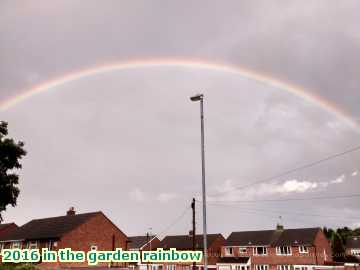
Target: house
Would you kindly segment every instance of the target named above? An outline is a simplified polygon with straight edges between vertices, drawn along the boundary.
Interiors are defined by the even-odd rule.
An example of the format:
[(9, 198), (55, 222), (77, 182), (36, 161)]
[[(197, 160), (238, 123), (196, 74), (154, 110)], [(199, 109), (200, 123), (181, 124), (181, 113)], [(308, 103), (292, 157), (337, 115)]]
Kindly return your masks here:
[[(207, 238), (208, 268), (216, 269), (216, 264), (220, 256), (221, 248), (225, 242), (225, 238), (220, 234), (208, 234)], [(193, 239), (191, 235), (175, 235), (173, 236), (166, 236), (160, 243), (158, 247), (167, 250), (171, 248), (175, 248), (178, 250), (193, 250)], [(162, 264), (155, 266), (153, 265), (152, 270), (190, 270), (193, 263), (189, 263), (173, 264), (169, 263), (167, 264)], [(204, 251), (203, 240), (203, 235), (195, 235), (195, 249)], [(204, 259), (202, 262), (197, 264), (197, 269), (202, 270), (204, 267)]]
[(158, 247), (159, 243), (160, 245), (160, 240), (155, 236), (130, 236), (132, 237), (128, 237), (129, 241), (128, 249), (131, 250), (139, 250), (137, 251), (146, 250), (151, 250), (154, 248)]
[(345, 251), (346, 255), (354, 256), (359, 258), (360, 260), (360, 236), (351, 236), (353, 237), (348, 237), (346, 241), (346, 249)]
[(248, 231), (232, 232), (226, 240), (221, 252), (221, 258), (217, 264), (218, 270), (288, 270), (292, 269), (299, 270), (308, 270), (308, 265), (324, 265), (326, 261), (332, 261), (330, 245), (324, 234), (320, 228), (285, 229), (278, 225), (276, 230)]
[[(128, 246), (129, 250), (137, 251), (148, 250), (156, 249), (159, 245), (160, 244), (160, 240), (155, 236), (151, 236), (147, 235), (145, 236), (136, 236), (128, 237), (129, 241), (129, 245)], [(149, 268), (149, 264), (143, 263), (144, 264), (138, 263), (129, 263), (129, 268), (133, 269), (146, 270)]]
[[(91, 250), (115, 250), (115, 248), (121, 248), (126, 249), (127, 237), (114, 223), (101, 212), (96, 212), (80, 214), (76, 214), (74, 208), (70, 208), (64, 216), (53, 217), (33, 220), (14, 230), (10, 233), (0, 237), (0, 241), (4, 248), (23, 248), (36, 249), (47, 248), (51, 250), (56, 250), (66, 248), (70, 248), (73, 250), (87, 252)], [(73, 264), (59, 263), (56, 265), (62, 267), (77, 266), (87, 266), (87, 262)], [(46, 263), (39, 266), (47, 267)], [(54, 267), (51, 263), (49, 266)]]
[[(19, 227), (14, 223), (5, 223), (7, 224), (3, 223), (5, 224), (0, 224), (0, 238), (3, 237), (4, 237), (8, 234), (12, 232), (15, 229)], [(3, 243), (0, 242), (0, 251), (1, 251), (3, 247)]]

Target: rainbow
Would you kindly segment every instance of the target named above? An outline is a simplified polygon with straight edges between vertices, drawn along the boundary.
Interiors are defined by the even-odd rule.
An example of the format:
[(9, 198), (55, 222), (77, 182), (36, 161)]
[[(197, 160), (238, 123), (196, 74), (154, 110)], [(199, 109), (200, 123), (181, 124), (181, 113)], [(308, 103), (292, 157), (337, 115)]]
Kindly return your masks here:
[(112, 71), (143, 68), (164, 67), (176, 67), (195, 68), (219, 71), (223, 72), (236, 74), (244, 78), (256, 81), (271, 87), (283, 90), (303, 99), (318, 106), (342, 119), (352, 127), (356, 129), (360, 127), (356, 120), (352, 118), (349, 114), (339, 108), (334, 104), (320, 96), (313, 94), (306, 90), (298, 86), (291, 85), (291, 84), (247, 69), (232, 65), (194, 60), (172, 59), (165, 59), (161, 60), (157, 59), (151, 59), (147, 60), (136, 60), (102, 65), (69, 73), (59, 78), (47, 81), (24, 91), (22, 93), (4, 101), (0, 102), (0, 111), (4, 111), (14, 106), (19, 103), (43, 92), (48, 91), (62, 85), (81, 79), (92, 76), (101, 74)]

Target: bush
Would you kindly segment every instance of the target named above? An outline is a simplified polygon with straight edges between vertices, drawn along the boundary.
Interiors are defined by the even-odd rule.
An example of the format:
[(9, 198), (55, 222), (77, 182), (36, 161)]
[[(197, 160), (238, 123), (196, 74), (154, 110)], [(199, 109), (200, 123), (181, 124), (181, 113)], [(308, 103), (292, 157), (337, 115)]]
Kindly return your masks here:
[(0, 264), (0, 270), (38, 270), (40, 269), (31, 264), (17, 264), (7, 263), (4, 263)]

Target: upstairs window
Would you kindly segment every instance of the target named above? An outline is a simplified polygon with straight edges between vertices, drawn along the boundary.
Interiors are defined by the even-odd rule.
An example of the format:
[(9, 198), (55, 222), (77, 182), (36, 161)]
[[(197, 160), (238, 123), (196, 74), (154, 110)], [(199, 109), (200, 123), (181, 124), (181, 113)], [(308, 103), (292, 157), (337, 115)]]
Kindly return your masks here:
[(14, 249), (20, 249), (21, 247), (21, 242), (17, 241), (13, 242), (12, 241), (11, 248)]
[(267, 255), (267, 248), (264, 246), (257, 246), (259, 247), (254, 247), (253, 251), (254, 255), (258, 255), (260, 256)]
[(48, 250), (52, 250), (54, 245), (54, 244), (53, 240), (49, 240), (47, 244), (47, 246)]
[(290, 255), (292, 254), (291, 249), (291, 247), (287, 246), (279, 246), (281, 247), (276, 247), (276, 254), (279, 255)]
[(255, 270), (269, 270), (269, 265), (255, 265)]
[(95, 245), (92, 245), (90, 249), (92, 250), (90, 251), (97, 251), (98, 249), (99, 248)]
[(38, 245), (37, 246), (37, 241), (30, 241), (28, 244), (28, 249), (37, 249)]
[(291, 270), (291, 265), (277, 265), (277, 270)]
[(297, 270), (308, 270), (308, 267), (306, 266), (295, 266), (294, 269)]
[(225, 250), (225, 256), (233, 256), (233, 248), (231, 247), (226, 247)]
[(239, 254), (243, 254), (247, 253), (247, 248), (245, 247), (239, 247)]
[(166, 265), (167, 269), (168, 270), (176, 270), (176, 265)]
[(299, 253), (308, 253), (308, 247), (306, 246), (299, 246)]

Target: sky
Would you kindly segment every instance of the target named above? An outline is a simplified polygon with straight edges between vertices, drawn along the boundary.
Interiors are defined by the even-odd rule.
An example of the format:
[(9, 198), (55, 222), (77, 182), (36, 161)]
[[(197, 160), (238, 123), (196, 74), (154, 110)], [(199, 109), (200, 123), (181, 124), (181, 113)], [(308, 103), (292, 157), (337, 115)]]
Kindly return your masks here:
[[(5, 222), (16, 222), (19, 226), (32, 219), (63, 215), (71, 205), (80, 213), (102, 210), (126, 235), (160, 234), (187, 234), (191, 227), (190, 203), (194, 196), (197, 200), (197, 231), (202, 232), (200, 135), (199, 104), (190, 102), (189, 97), (200, 92), (205, 95), (205, 135), (208, 232), (228, 235), (231, 231), (273, 229), (280, 221), (286, 228), (360, 226), (360, 197), (315, 200), (310, 198), (355, 195), (360, 189), (360, 152), (356, 151), (260, 184), (254, 183), (360, 145), (359, 71), (360, 65), (359, 1), (290, 1), (286, 0), (268, 1), (96, 1), (38, 0), (28, 1), (0, 0), (0, 104), (53, 80), (101, 66), (118, 65), (130, 62), (145, 62), (149, 64), (130, 68), (113, 69), (43, 88), (42, 92), (0, 110), (0, 119), (9, 123), (9, 135), (24, 142), (27, 152), (20, 175), (20, 194), (16, 208), (9, 207), (4, 214)], [(240, 70), (293, 86), (286, 88), (245, 76)], [(302, 89), (307, 95), (316, 96), (317, 100), (306, 99), (288, 89)], [(238, 73), (225, 68), (212, 68), (219, 65), (230, 67)], [(194, 63), (209, 63), (211, 67)]]

